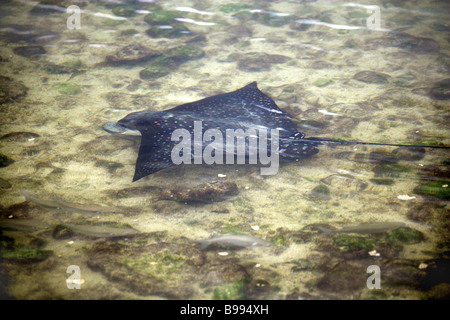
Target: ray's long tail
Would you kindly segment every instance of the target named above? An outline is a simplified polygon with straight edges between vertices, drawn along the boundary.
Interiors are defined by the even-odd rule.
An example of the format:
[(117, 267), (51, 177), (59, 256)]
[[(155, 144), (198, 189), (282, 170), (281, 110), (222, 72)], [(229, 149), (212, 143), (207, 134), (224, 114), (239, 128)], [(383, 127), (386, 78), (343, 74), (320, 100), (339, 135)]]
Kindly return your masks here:
[(412, 145), (398, 144), (376, 143), (368, 142), (350, 141), (336, 140), (323, 138), (313, 137), (309, 137), (311, 138), (307, 138), (297, 139), (297, 140), (310, 142), (325, 143), (333, 143), (345, 145), (370, 145), (383, 146), (404, 147), (426, 148), (445, 149), (450, 149), (450, 146), (439, 146), (417, 145)]

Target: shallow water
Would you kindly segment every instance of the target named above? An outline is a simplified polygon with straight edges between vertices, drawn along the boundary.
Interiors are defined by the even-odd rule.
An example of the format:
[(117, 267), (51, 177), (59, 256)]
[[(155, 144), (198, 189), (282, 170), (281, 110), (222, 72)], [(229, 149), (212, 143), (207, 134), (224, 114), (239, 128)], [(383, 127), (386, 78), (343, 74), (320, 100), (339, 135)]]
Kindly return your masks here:
[[(117, 121), (133, 111), (166, 109), (213, 95), (235, 90), (253, 81), (284, 110), (294, 115), (299, 129), (308, 136), (368, 142), (441, 146), (450, 146), (449, 77), (449, 7), (445, 1), (372, 1), (363, 4), (325, 1), (266, 1), (234, 2), (222, 1), (175, 1), (153, 2), (125, 1), (131, 6), (105, 1), (46, 1), (44, 5), (29, 1), (3, 1), (0, 5), (1, 126), (0, 131), (0, 201), (2, 218), (28, 221), (2, 226), (1, 296), (22, 299), (367, 299), (448, 299), (450, 293), (448, 274), (450, 157), (447, 149), (417, 149), (412, 153), (395, 147), (323, 145), (314, 157), (282, 165), (275, 176), (262, 176), (256, 166), (182, 166), (164, 170), (132, 183), (140, 137), (111, 135), (102, 130), (103, 123)], [(220, 246), (201, 251), (198, 242), (217, 234), (244, 234), (273, 243), (271, 247), (251, 247), (240, 250)], [(89, 208), (97, 205), (119, 209), (87, 216), (79, 212), (46, 209), (24, 199), (21, 188), (41, 200), (57, 199)], [(140, 231), (139, 235), (107, 238), (69, 230), (68, 225), (99, 225)], [(337, 229), (382, 222), (389, 226), (404, 223), (408, 228), (386, 228), (385, 232), (322, 233), (320, 228)], [(68, 29), (66, 8), (73, 3), (81, 9), (79, 29)], [(380, 266), (380, 289), (368, 289), (368, 266)], [(68, 266), (78, 266), (80, 289), (69, 289), (66, 280), (78, 276), (67, 272)], [(157, 57), (169, 57), (172, 48), (189, 45), (188, 54), (160, 62)], [(380, 11), (380, 25), (374, 30), (372, 12), (365, 6), (374, 4)], [(147, 16), (155, 11), (168, 20), (154, 23)], [(160, 33), (160, 22), (182, 33)], [(215, 195), (211, 198), (201, 198), (202, 192)]]

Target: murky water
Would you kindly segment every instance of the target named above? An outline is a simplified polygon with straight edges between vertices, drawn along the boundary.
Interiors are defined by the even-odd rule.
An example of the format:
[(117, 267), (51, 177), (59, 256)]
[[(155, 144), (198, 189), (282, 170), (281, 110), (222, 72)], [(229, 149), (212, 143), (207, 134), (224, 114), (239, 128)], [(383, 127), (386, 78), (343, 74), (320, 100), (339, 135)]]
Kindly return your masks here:
[[(164, 170), (132, 183), (140, 137), (111, 135), (102, 130), (103, 123), (117, 121), (133, 111), (166, 109), (220, 93), (231, 92), (253, 81), (283, 109), (296, 117), (297, 128), (307, 136), (380, 143), (449, 146), (449, 5), (444, 1), (372, 1), (357, 3), (321, 1), (265, 1), (243, 2), (215, 1), (36, 1), (1, 1), (0, 87), (1, 119), (0, 155), (1, 252), (1, 296), (23, 299), (174, 299), (447, 299), (449, 295), (449, 209), (450, 157), (447, 149), (335, 145), (321, 145), (318, 155), (293, 163), (283, 164), (275, 176), (262, 176), (257, 166), (181, 166)], [(215, 245), (202, 249), (197, 241), (223, 234), (243, 235), (270, 242), (271, 246), (232, 247)], [(26, 190), (35, 200), (26, 202), (21, 189)], [(370, 284), (380, 283), (380, 289), (370, 289)], [(68, 289), (68, 285), (79, 285), (80, 289)], [(375, 265), (375, 273), (366, 270)], [(65, 11), (72, 4), (75, 11)]]

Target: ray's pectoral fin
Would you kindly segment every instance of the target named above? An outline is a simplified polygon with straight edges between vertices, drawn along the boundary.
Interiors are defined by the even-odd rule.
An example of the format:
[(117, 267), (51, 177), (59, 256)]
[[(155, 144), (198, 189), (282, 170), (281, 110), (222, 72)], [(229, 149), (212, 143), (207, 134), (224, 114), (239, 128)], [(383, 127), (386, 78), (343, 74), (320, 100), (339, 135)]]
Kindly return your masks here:
[(146, 176), (166, 168), (170, 167), (174, 165), (171, 159), (171, 153), (172, 147), (170, 143), (156, 143), (153, 135), (142, 134), (141, 143), (135, 168), (135, 173), (133, 178), (133, 182), (138, 180)]

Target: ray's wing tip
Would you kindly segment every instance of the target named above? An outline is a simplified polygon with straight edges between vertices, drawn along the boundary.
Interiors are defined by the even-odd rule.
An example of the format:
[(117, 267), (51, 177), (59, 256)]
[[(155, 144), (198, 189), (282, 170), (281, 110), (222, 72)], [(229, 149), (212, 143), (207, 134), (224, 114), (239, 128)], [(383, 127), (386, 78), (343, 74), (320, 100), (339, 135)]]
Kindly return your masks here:
[(135, 171), (132, 181), (133, 182), (135, 182), (146, 176), (145, 174), (142, 174), (142, 172)]

